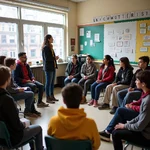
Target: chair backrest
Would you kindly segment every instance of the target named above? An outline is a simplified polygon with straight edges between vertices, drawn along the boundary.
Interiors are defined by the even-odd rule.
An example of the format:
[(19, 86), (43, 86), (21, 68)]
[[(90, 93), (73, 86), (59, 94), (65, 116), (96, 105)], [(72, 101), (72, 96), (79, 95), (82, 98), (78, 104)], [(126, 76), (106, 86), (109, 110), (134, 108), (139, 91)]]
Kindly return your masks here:
[(0, 139), (2, 139), (5, 143), (7, 145), (3, 145), (3, 144), (4, 143), (0, 143), (0, 146), (2, 144), (2, 146), (7, 146), (9, 149), (11, 147), (10, 136), (10, 135), (6, 126), (4, 122), (2, 121), (0, 121)]
[(55, 138), (51, 136), (45, 136), (45, 141), (47, 149), (48, 150), (92, 150), (92, 145), (90, 140), (64, 140)]

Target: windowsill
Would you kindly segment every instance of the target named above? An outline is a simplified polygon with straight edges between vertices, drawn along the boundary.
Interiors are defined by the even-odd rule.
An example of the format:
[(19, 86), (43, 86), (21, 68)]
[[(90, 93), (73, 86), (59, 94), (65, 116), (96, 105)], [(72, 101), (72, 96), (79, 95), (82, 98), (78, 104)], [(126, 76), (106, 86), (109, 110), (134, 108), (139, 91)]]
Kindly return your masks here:
[[(43, 65), (34, 65), (30, 66), (30, 68), (34, 68), (43, 67)], [(58, 62), (57, 65), (63, 65), (69, 63), (67, 62)]]

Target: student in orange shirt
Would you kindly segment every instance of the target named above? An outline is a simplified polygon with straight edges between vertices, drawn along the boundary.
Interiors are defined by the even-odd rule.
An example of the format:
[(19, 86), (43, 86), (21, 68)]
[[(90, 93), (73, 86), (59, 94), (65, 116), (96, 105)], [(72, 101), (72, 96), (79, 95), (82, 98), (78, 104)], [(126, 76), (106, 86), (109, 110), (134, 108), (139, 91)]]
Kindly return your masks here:
[(58, 115), (51, 118), (51, 119), (48, 126), (48, 135), (50, 135), (60, 139), (82, 140), (91, 140), (92, 144), (93, 150), (97, 150), (99, 148), (100, 144), (100, 137), (98, 133), (97, 127), (93, 119), (87, 118), (83, 108), (79, 108), (80, 103), (82, 99), (82, 89), (78, 84), (74, 83), (68, 83), (62, 90), (62, 94), (63, 100), (67, 107), (68, 108), (60, 107), (58, 111)]

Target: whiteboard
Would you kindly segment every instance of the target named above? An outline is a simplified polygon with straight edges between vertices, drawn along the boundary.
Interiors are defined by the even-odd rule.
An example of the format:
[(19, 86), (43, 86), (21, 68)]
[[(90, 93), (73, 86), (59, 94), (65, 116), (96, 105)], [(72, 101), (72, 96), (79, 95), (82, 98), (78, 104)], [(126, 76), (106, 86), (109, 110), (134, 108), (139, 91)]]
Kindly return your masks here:
[(122, 57), (128, 57), (130, 61), (134, 62), (135, 60), (136, 42), (136, 21), (132, 22), (119, 23), (109, 24), (105, 24), (104, 27), (104, 55), (111, 55), (111, 57), (116, 61), (120, 61), (118, 60)]

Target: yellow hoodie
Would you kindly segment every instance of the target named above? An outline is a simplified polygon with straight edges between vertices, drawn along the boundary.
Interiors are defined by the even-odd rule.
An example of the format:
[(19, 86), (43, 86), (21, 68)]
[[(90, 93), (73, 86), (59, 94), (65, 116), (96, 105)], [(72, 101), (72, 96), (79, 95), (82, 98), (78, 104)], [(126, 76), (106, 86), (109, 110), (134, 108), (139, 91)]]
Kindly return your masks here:
[(86, 113), (85, 113), (83, 108), (81, 109), (72, 109), (68, 108), (60, 107), (58, 111), (58, 116), (56, 116), (52, 117), (48, 125), (48, 132), (47, 130), (48, 135), (50, 135), (60, 139), (64, 139), (81, 140), (87, 140), (87, 139), (92, 141), (92, 144), (93, 150), (97, 150), (99, 148), (100, 144), (100, 135), (99, 135), (97, 127), (93, 119), (87, 118), (86, 117)]

